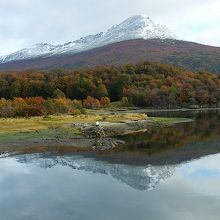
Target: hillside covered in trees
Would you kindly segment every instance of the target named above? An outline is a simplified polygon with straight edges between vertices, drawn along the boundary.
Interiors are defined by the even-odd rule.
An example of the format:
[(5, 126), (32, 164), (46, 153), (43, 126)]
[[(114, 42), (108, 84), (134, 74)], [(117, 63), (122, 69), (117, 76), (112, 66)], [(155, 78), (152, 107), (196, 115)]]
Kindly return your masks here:
[[(101, 104), (96, 102), (102, 100), (102, 106), (107, 106), (109, 101), (113, 102), (123, 100), (124, 105), (158, 108), (203, 107), (213, 106), (214, 107), (218, 106), (220, 101), (220, 79), (217, 75), (206, 72), (192, 72), (171, 66), (162, 64), (145, 62), (137, 65), (126, 65), (118, 67), (105, 67), (89, 68), (78, 71), (73, 70), (69, 71), (60, 69), (49, 71), (30, 70), (19, 72), (4, 72), (0, 73), (0, 97), (1, 101), (6, 100), (11, 100), (11, 102), (19, 103), (19, 99), (14, 98), (24, 98), (41, 97), (45, 100), (39, 99), (42, 104), (46, 100), (56, 100), (61, 98), (65, 99), (81, 101), (82, 105), (87, 99), (86, 107), (99, 107)], [(30, 99), (26, 99), (26, 103), (37, 103)], [(110, 100), (106, 99), (107, 96)]]

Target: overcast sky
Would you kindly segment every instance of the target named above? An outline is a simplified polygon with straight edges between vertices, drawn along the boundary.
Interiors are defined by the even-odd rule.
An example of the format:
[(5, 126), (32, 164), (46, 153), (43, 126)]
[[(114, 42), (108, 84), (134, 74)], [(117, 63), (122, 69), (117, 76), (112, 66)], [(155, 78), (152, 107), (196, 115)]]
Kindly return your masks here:
[(93, 34), (104, 31), (113, 25), (117, 24), (133, 15), (142, 14), (150, 16), (154, 21), (165, 25), (173, 31), (179, 38), (198, 42), (211, 45), (220, 46), (220, 0), (184, 0), (180, 1), (176, 0), (88, 0), (0, 0), (0, 54), (6, 54), (31, 45), (37, 43), (44, 42), (56, 44), (68, 42), (89, 34)]

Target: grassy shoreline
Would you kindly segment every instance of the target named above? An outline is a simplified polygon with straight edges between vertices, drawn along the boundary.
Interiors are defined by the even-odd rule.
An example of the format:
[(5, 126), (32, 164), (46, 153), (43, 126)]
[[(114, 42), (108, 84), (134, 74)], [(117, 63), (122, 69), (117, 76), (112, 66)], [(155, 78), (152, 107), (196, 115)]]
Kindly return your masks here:
[(156, 126), (165, 126), (175, 124), (177, 123), (190, 122), (190, 119), (176, 118), (160, 118), (152, 117), (148, 118), (146, 114), (138, 113), (119, 113), (103, 115), (98, 112), (95, 115), (93, 111), (93, 114), (81, 115), (73, 116), (69, 115), (65, 115), (41, 117), (7, 119), (0, 118), (0, 152), (4, 152), (8, 149), (12, 148), (29, 146), (50, 145), (58, 146), (61, 145), (65, 146), (84, 147), (89, 146), (90, 148), (92, 144), (87, 139), (89, 138), (82, 134), (82, 128), (94, 126), (96, 121), (100, 121), (108, 132), (113, 134), (112, 136), (124, 133), (129, 133), (141, 131), (149, 127)]

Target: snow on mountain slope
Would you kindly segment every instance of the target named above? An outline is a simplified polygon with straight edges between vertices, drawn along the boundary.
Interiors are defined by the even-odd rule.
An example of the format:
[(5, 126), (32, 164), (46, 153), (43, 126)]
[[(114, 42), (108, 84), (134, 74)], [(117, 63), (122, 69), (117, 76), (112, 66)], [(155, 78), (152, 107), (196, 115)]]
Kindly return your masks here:
[(55, 47), (56, 46), (54, 46), (50, 44), (46, 44), (40, 43), (41, 44), (36, 44), (28, 48), (23, 49), (11, 54), (4, 56), (0, 57), (0, 63), (11, 62), (9, 61), (18, 60), (27, 59), (39, 56), (50, 53), (50, 51), (53, 51)]
[(75, 41), (69, 42), (62, 45), (41, 44), (37, 44), (30, 47), (31, 48), (26, 48), (5, 56), (0, 57), (0, 63), (4, 63), (17, 60), (21, 60), (28, 59), (45, 56), (49, 56), (67, 54), (72, 54), (88, 50), (109, 44), (126, 40), (139, 39), (149, 39), (153, 38), (162, 39), (176, 39), (176, 36), (165, 26), (156, 23), (152, 21), (149, 17), (142, 15), (137, 15), (129, 18), (123, 22), (110, 28), (106, 32), (102, 32), (95, 35), (90, 35), (79, 39)]

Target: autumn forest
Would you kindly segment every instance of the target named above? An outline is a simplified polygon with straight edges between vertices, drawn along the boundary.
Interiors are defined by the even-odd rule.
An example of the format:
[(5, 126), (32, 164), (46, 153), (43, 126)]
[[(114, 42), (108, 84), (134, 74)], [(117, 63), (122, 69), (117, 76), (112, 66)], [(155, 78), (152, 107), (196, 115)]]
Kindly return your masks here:
[(67, 112), (76, 113), (80, 113), (83, 108), (91, 108), (108, 107), (111, 102), (120, 102), (122, 106), (133, 106), (155, 108), (179, 108), (186, 107), (190, 108), (209, 107), (218, 107), (220, 100), (220, 79), (218, 75), (206, 72), (191, 72), (186, 70), (163, 64), (145, 62), (137, 65), (107, 66), (77, 70), (65, 70), (59, 69), (47, 71), (35, 70), (28, 70), (20, 72), (13, 71), (9, 72), (2, 72), (0, 75), (0, 116), (4, 117), (41, 115), (59, 112), (63, 113)]

